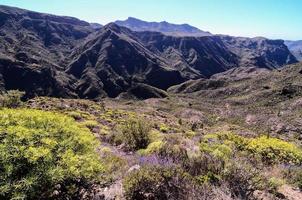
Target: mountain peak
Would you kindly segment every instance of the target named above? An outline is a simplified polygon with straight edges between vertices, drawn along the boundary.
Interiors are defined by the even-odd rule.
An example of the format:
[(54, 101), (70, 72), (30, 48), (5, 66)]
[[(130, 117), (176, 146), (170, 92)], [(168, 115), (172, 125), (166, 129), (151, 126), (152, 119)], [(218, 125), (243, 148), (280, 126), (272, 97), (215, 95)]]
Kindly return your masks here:
[(120, 26), (123, 26), (135, 31), (141, 32), (146, 31), (160, 32), (166, 35), (179, 36), (193, 36), (198, 37), (205, 36), (209, 36), (213, 35), (209, 32), (203, 31), (195, 27), (188, 24), (173, 24), (166, 21), (156, 22), (149, 22), (145, 21), (132, 17), (129, 17), (125, 20), (123, 21), (119, 20), (114, 22)]
[(107, 29), (120, 30), (120, 27), (115, 23), (110, 23), (106, 25), (102, 28)]
[(130, 17), (130, 16), (126, 19), (129, 21), (143, 21), (139, 19), (138, 18), (132, 17)]

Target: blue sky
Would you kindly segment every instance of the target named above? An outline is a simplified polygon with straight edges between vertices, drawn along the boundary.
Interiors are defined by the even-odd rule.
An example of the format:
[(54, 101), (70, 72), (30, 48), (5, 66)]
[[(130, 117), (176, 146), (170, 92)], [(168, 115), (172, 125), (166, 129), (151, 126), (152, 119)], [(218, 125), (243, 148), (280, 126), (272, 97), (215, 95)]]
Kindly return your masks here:
[(167, 21), (173, 23), (188, 23), (201, 29), (219, 34), (227, 34), (237, 36), (246, 36), (250, 37), (259, 36), (263, 36), (274, 39), (278, 38), (295, 40), (302, 39), (302, 0), (0, 0), (0, 5), (9, 5), (36, 11), (60, 15), (73, 16), (91, 22), (97, 22), (103, 24), (114, 21), (118, 19), (125, 19), (130, 16), (142, 19), (148, 21)]

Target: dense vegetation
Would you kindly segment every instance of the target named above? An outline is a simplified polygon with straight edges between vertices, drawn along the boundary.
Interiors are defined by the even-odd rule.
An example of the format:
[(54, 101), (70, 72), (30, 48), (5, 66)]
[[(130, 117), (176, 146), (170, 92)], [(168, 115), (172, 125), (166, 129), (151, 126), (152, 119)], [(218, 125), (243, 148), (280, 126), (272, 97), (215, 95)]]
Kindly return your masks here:
[(18, 107), (22, 105), (22, 103), (21, 99), (25, 93), (17, 90), (11, 90), (4, 93), (1, 95), (0, 96), (0, 107), (5, 107), (14, 108)]
[(89, 130), (81, 127), (72, 119), (63, 115), (49, 112), (27, 109), (2, 109), (0, 112), (0, 170), (0, 199), (32, 199), (43, 198), (61, 195), (66, 195), (70, 196), (79, 195), (79, 188), (88, 186), (92, 181), (97, 180), (99, 172), (102, 172), (102, 166), (98, 157), (95, 151), (99, 144)]
[(129, 118), (131, 119), (126, 120), (126, 122), (120, 126), (120, 132), (116, 137), (116, 142), (125, 144), (127, 149), (130, 150), (137, 150), (141, 149), (146, 148), (150, 141), (149, 134), (149, 133), (151, 129), (150, 125), (146, 122), (142, 120), (138, 119), (133, 119)]

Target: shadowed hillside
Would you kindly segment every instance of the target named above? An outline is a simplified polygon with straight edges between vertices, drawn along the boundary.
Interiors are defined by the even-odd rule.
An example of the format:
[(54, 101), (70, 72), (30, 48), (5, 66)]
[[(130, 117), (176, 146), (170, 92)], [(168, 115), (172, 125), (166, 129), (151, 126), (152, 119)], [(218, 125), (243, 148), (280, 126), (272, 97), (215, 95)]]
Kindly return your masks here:
[[(136, 32), (129, 29), (112, 24), (104, 26), (98, 26), (70, 17), (57, 16), (29, 11), (0, 5), (1, 25), (0, 36), (1, 40), (0, 49), (0, 90), (6, 90), (17, 89), (26, 91), (26, 97), (41, 96), (72, 97), (96, 99), (106, 97), (115, 97), (132, 89), (137, 84), (146, 84), (149, 90), (153, 87), (164, 90), (173, 85), (181, 83), (190, 79), (207, 78), (214, 74), (238, 67), (278, 68), (286, 64), (297, 62), (282, 41), (259, 38), (238, 38), (227, 36), (206, 36), (202, 37), (174, 36), (169, 36), (156, 32)], [(175, 31), (181, 31), (180, 27), (176, 26)], [(143, 30), (155, 31), (147, 28)], [(157, 92), (150, 91), (150, 95)], [(139, 94), (140, 98), (145, 95)]]

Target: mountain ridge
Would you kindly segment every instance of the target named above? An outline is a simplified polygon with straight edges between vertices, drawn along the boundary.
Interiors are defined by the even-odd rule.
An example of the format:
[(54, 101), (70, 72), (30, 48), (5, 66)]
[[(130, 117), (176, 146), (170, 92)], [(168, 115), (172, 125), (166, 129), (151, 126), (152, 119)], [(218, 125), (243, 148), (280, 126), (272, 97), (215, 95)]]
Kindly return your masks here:
[(302, 40), (292, 41), (286, 40), (285, 43), (287, 45), (289, 49), (296, 58), (300, 61), (302, 61)]
[(2, 91), (6, 90), (17, 89), (26, 91), (28, 97), (39, 95), (46, 96), (81, 98), (90, 98), (117, 97), (121, 94), (130, 91), (132, 95), (137, 93), (132, 91), (148, 91), (148, 94), (158, 96), (162, 92), (150, 91), (154, 88), (165, 90), (171, 86), (191, 79), (208, 78), (212, 75), (242, 66), (242, 60), (246, 61), (244, 66), (249, 66), (272, 69), (297, 62), (282, 42), (263, 39), (259, 42), (249, 38), (239, 39), (234, 37), (210, 36), (197, 37), (189, 36), (182, 37), (165, 35), (164, 33), (147, 31), (139, 32), (111, 23), (99, 28), (93, 27), (90, 23), (71, 17), (64, 17), (35, 12), (0, 5), (0, 16), (5, 16), (0, 19), (0, 39), (4, 42), (0, 43), (0, 87)]
[(160, 32), (167, 35), (176, 36), (194, 36), (198, 37), (205, 36), (209, 36), (213, 35), (209, 32), (201, 30), (195, 27), (188, 24), (175, 24), (169, 23), (165, 21), (159, 22), (149, 22), (145, 21), (132, 17), (127, 17), (129, 18), (123, 21), (121, 20), (114, 21), (115, 24), (126, 27), (134, 31), (147, 31)]

